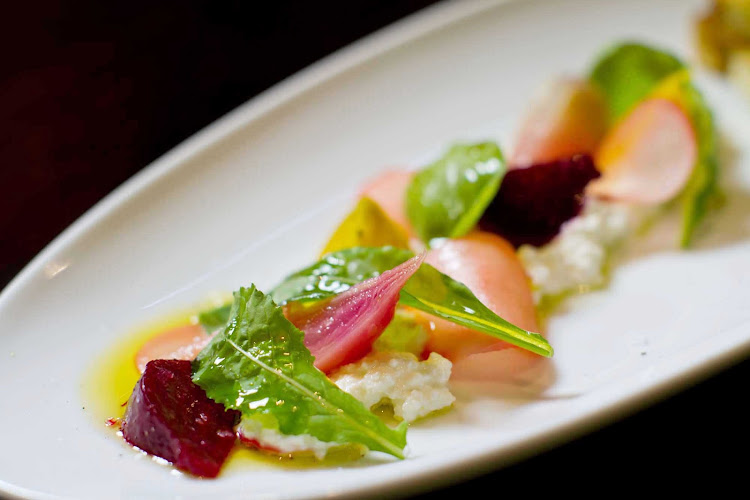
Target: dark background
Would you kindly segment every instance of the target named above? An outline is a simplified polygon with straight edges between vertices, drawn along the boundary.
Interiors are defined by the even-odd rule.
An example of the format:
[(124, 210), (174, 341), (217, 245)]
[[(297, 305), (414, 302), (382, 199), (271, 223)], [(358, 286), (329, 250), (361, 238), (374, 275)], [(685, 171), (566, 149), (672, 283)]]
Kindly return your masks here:
[[(435, 2), (426, 0), (393, 1), (269, 2), (203, 2), (184, 0), (153, 2), (23, 2), (4, 9), (0, 23), (0, 283), (0, 289), (54, 237), (107, 193), (176, 144), (243, 102), (305, 66), (375, 30)], [(492, 496), (565, 492), (653, 494), (655, 486), (675, 494), (701, 485), (721, 488), (743, 484), (747, 469), (748, 417), (746, 384), (750, 379), (750, 362), (746, 361), (672, 398), (602, 430), (502, 470), (437, 491), (442, 494), (479, 496), (486, 489)]]

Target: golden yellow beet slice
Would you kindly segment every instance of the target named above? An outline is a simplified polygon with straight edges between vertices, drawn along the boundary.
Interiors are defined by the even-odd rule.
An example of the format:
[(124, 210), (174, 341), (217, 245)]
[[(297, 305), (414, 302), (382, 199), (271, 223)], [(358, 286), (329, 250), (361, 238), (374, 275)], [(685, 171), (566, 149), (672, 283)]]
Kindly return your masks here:
[(359, 246), (376, 247), (389, 245), (401, 248), (409, 248), (407, 234), (398, 224), (388, 217), (378, 204), (368, 197), (362, 197), (355, 207), (336, 229), (321, 253), (321, 255), (340, 250)]

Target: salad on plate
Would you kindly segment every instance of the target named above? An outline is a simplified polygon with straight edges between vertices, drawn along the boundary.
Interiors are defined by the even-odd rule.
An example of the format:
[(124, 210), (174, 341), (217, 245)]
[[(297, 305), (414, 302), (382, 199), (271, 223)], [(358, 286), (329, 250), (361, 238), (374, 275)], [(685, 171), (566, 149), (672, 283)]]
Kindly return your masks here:
[(717, 197), (717, 140), (711, 113), (684, 62), (666, 51), (629, 41), (614, 46), (601, 53), (584, 76), (555, 78), (540, 88), (519, 127), (510, 151), (505, 154), (496, 141), (452, 144), (435, 160), (416, 169), (389, 170), (363, 184), (353, 207), (324, 245), (316, 261), (281, 278), (274, 288), (260, 291), (253, 283), (234, 292), (232, 302), (199, 311), (194, 320), (167, 329), (139, 344), (131, 365), (137, 368), (137, 381), (121, 412), (108, 421), (129, 444), (194, 476), (216, 477), (234, 448), (245, 447), (279, 457), (307, 456), (319, 461), (342, 449), (354, 458), (373, 453), (389, 460), (408, 459), (408, 427), (452, 408), (454, 384), (530, 384), (553, 355), (553, 348), (542, 334), (544, 319), (567, 296), (605, 287), (615, 253), (666, 211), (680, 211), (681, 224), (674, 245), (686, 250), (701, 233), (701, 223)]

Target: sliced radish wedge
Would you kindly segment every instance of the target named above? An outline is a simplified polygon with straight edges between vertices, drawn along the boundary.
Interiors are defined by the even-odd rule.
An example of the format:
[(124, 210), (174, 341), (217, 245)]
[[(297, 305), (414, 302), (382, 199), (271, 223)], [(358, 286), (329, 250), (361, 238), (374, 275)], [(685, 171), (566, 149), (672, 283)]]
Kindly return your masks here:
[(424, 255), (418, 255), (376, 277), (360, 283), (319, 305), (308, 308), (301, 306), (289, 305), (284, 309), (288, 319), (305, 333), (304, 341), (305, 345), (315, 357), (315, 366), (322, 371), (327, 373), (340, 366), (360, 359), (370, 351), (373, 343), (393, 319), (401, 288), (417, 270), (424, 259)]
[(596, 154), (596, 164), (603, 176), (587, 185), (587, 194), (605, 199), (643, 204), (654, 204), (668, 201), (680, 192), (688, 180), (697, 158), (696, 136), (689, 117), (680, 106), (670, 100), (662, 98), (652, 98), (641, 103), (635, 108), (606, 136)]
[(598, 89), (586, 81), (567, 78), (561, 78), (547, 83), (534, 98), (530, 108), (522, 123), (516, 144), (509, 161), (511, 168), (523, 167), (535, 164), (550, 162), (580, 154), (593, 154), (605, 133), (608, 119), (606, 104)]
[[(466, 285), (485, 305), (501, 317), (529, 331), (539, 331), (536, 317), (536, 313), (528, 279), (512, 245), (497, 235), (485, 232), (476, 231), (461, 238), (446, 240), (442, 245), (428, 252), (426, 261), (442, 272)], [(513, 346), (483, 333), (434, 317), (430, 317), (431, 331), (427, 349), (443, 355), (454, 363), (451, 378), (455, 380), (468, 379), (509, 380), (518, 378), (522, 372), (545, 358)]]
[(168, 330), (147, 341), (135, 355), (135, 364), (140, 372), (144, 371), (146, 364), (150, 361), (160, 359), (193, 360), (202, 349), (209, 343), (213, 336), (206, 334), (202, 326), (198, 324), (191, 324)]

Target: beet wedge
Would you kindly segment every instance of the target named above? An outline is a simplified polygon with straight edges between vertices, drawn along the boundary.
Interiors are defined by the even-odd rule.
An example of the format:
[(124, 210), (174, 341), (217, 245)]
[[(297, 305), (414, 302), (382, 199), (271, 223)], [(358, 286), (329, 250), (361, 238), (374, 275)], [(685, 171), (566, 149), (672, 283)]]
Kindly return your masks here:
[[(539, 331), (537, 315), (528, 278), (513, 246), (495, 234), (479, 231), (475, 231), (460, 238), (450, 239), (427, 253), (426, 262), (467, 286), (483, 304), (500, 316), (528, 331)], [(489, 382), (532, 381), (546, 358), (462, 325), (456, 324), (434, 316), (427, 318), (432, 326), (429, 330), (427, 349), (438, 353), (452, 361), (451, 381), (482, 381)], [(423, 312), (417, 311), (418, 315), (426, 316)]]
[(192, 381), (191, 362), (186, 360), (155, 360), (148, 363), (128, 402), (122, 426), (122, 433), (126, 441), (146, 452), (169, 461), (176, 467), (197, 476), (211, 478), (217, 476), (236, 440), (234, 426), (239, 417), (239, 411), (225, 410), (224, 406), (209, 399), (204, 390)]
[(601, 176), (589, 155), (575, 155), (573, 157), (511, 170), (507, 173), (495, 198), (486, 210), (479, 224), (482, 230), (498, 234), (506, 239), (516, 247), (526, 244), (541, 246), (552, 240), (559, 232), (562, 225), (568, 220), (579, 214), (584, 204), (584, 191), (589, 182)]
[(358, 360), (369, 352), (373, 343), (388, 325), (393, 318), (401, 289), (422, 264), (425, 255), (418, 255), (376, 277), (363, 281), (348, 290), (325, 301), (311, 306), (295, 303), (288, 304), (284, 313), (292, 323), (305, 333), (304, 341), (305, 345), (315, 357), (315, 366), (322, 371), (327, 373), (345, 364)]

